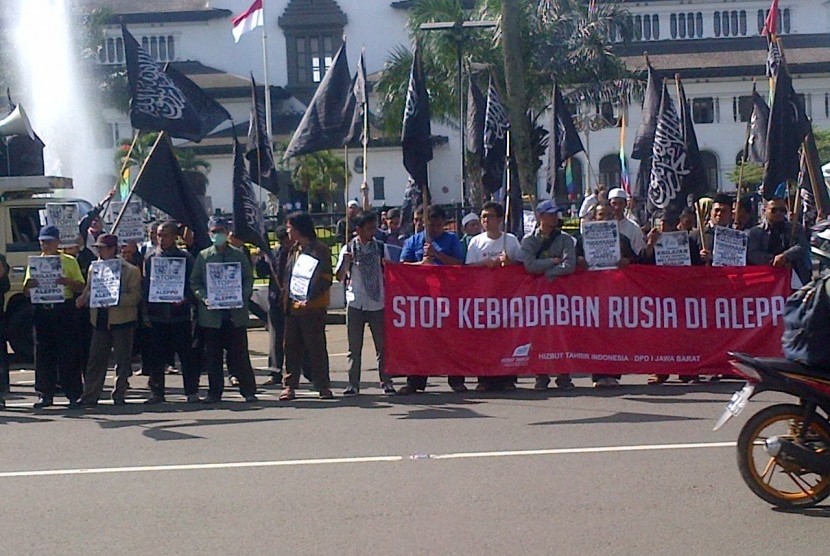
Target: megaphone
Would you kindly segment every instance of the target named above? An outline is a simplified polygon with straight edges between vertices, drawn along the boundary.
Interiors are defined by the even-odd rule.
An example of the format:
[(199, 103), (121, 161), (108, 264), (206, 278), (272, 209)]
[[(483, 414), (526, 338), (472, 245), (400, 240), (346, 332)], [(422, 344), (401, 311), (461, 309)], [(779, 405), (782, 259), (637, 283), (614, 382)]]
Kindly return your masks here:
[(21, 105), (18, 105), (10, 115), (0, 121), (0, 137), (6, 137), (16, 135), (27, 135), (30, 139), (34, 140), (35, 136), (29, 120)]

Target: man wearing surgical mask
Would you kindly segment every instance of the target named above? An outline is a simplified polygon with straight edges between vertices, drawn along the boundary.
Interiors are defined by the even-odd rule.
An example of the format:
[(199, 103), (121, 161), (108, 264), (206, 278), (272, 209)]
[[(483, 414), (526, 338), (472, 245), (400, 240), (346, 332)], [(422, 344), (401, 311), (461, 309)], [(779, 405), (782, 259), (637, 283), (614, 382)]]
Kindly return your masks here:
[(247, 332), (248, 308), (244, 302), (242, 307), (231, 309), (220, 309), (209, 305), (207, 286), (207, 263), (240, 263), (243, 300), (249, 299), (253, 289), (253, 273), (250, 258), (241, 250), (228, 244), (228, 226), (224, 219), (217, 217), (211, 217), (209, 224), (210, 237), (213, 245), (201, 251), (196, 259), (191, 278), (191, 286), (197, 302), (197, 319), (204, 338), (205, 358), (209, 384), (208, 396), (201, 403), (214, 404), (221, 401), (224, 386), (223, 365), (223, 354), (227, 362), (229, 374), (237, 377), (241, 394), (246, 402), (256, 402), (255, 392), (256, 387), (252, 368), (249, 361)]

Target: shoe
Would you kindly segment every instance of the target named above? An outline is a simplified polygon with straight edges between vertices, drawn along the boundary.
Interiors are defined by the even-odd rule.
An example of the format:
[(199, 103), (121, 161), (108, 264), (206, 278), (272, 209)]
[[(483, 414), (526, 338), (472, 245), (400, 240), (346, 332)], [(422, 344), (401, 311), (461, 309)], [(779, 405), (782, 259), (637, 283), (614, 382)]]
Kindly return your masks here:
[(123, 398), (118, 397), (120, 398), (114, 398), (112, 399), (113, 405), (118, 406), (122, 406), (126, 405), (126, 400)]
[(74, 410), (81, 409), (85, 406), (84, 405), (80, 400), (70, 400), (68, 406), (69, 411), (70, 410)]
[(354, 396), (359, 394), (359, 389), (352, 385), (349, 385), (344, 389), (343, 394), (345, 396)]
[(215, 397), (211, 395), (207, 395), (206, 397), (200, 400), (200, 403), (208, 405), (218, 404), (221, 400), (220, 398)]
[(701, 382), (700, 377), (699, 375), (682, 375), (678, 377), (682, 383), (690, 383), (697, 384)]
[(294, 389), (291, 387), (285, 387), (278, 399), (281, 401), (290, 401), (295, 399), (296, 395)]
[(405, 396), (415, 394), (417, 391), (415, 387), (408, 384), (397, 390), (397, 395), (401, 396)]
[(238, 378), (236, 376), (232, 376), (230, 377), (229, 378), (229, 382), (230, 386), (234, 387), (238, 387), (240, 383)]
[(273, 375), (272, 375), (261, 385), (265, 386), (280, 385), (282, 384), (282, 380), (281, 376)]
[(152, 395), (151, 397), (144, 401), (145, 406), (146, 405), (152, 405), (164, 403), (166, 400), (164, 396), (160, 395)]
[(132, 374), (134, 376), (141, 376), (145, 373), (143, 373), (143, 369), (139, 368), (139, 369), (133, 371)]
[(380, 384), (380, 386), (383, 390), (384, 394), (391, 395), (393, 395), (397, 393), (392, 382), (393, 381), (385, 381)]
[(187, 395), (186, 399), (187, 403), (200, 403), (200, 399), (199, 395), (194, 393), (195, 394), (191, 394)]
[(453, 392), (458, 393), (463, 393), (468, 391), (468, 388), (463, 384), (455, 384), (450, 386)]
[(713, 375), (709, 378), (709, 382), (713, 383), (720, 382), (722, 375)]
[(484, 383), (478, 383), (475, 388), (476, 393), (477, 392), (486, 392), (490, 390), (490, 388), (488, 384)]
[(335, 397), (334, 396), (332, 392), (329, 388), (322, 388), (319, 393), (319, 398), (322, 399), (332, 399)]
[(548, 389), (551, 380), (547, 377), (537, 377), (534, 386), (534, 390), (543, 391)]
[(97, 407), (99, 401), (95, 400), (85, 400), (81, 398), (77, 400), (77, 402), (78, 406), (84, 408), (90, 408)]
[(617, 379), (612, 377), (601, 377), (596, 380), (593, 384), (593, 388), (614, 387), (619, 386), (619, 383)]
[(178, 369), (174, 366), (170, 365), (171, 366), (167, 366), (165, 370), (165, 374), (170, 375), (180, 374), (179, 373)]
[(653, 374), (648, 376), (647, 384), (652, 385), (658, 385), (667, 382), (669, 375), (665, 374)]
[(255, 394), (252, 394), (244, 396), (244, 402), (247, 403), (254, 403), (258, 401), (258, 399)]
[(516, 384), (513, 382), (508, 382), (503, 385), (503, 391), (515, 391), (517, 388)]
[(557, 389), (564, 391), (568, 391), (574, 389), (575, 387), (572, 381), (568, 378), (569, 379), (556, 379), (556, 383)]
[(41, 396), (38, 400), (33, 406), (34, 409), (40, 409), (49, 407), (53, 405), (53, 399), (48, 397)]
[(0, 410), (5, 410), (6, 406), (6, 403), (4, 399), (0, 398)]

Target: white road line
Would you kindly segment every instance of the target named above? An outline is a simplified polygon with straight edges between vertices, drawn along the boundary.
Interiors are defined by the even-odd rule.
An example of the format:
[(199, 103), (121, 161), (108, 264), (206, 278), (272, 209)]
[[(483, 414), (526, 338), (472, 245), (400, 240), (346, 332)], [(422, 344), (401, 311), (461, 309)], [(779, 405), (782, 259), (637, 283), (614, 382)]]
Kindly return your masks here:
[(723, 448), (734, 447), (736, 442), (714, 442), (710, 443), (694, 443), (596, 447), (480, 452), (456, 453), (435, 455), (427, 454), (404, 456), (375, 456), (244, 462), (188, 464), (143, 466), (98, 468), (60, 469), (29, 471), (0, 472), (0, 479), (13, 478), (100, 474), (114, 474), (169, 471), (183, 471), (278, 467), (368, 463), (393, 463), (414, 460), (438, 460), (558, 455), (669, 450)]

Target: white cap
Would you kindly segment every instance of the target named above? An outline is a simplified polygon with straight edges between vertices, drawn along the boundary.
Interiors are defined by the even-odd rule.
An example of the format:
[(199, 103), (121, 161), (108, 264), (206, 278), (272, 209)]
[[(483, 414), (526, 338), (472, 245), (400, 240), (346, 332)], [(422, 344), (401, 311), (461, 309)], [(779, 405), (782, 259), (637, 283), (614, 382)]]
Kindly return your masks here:
[(628, 200), (628, 195), (624, 189), (620, 188), (614, 188), (609, 191), (608, 196), (609, 200), (615, 199), (619, 199)]
[(462, 227), (464, 227), (471, 222), (475, 221), (479, 221), (479, 216), (474, 213), (469, 213), (462, 218)]
[(358, 202), (356, 200), (352, 199), (353, 200), (349, 200), (347, 204), (348, 207), (358, 207), (360, 206)]

